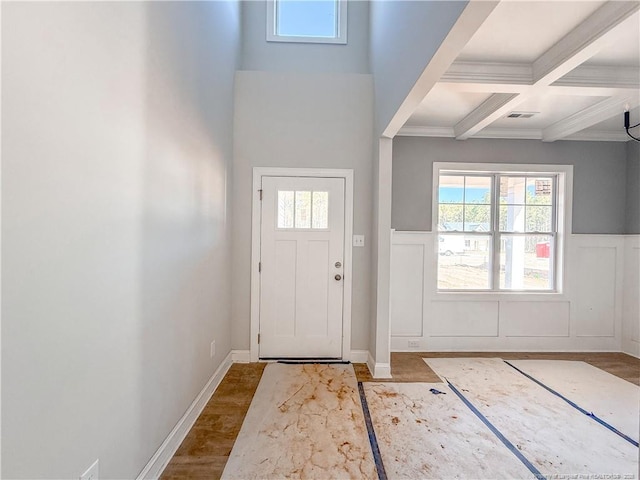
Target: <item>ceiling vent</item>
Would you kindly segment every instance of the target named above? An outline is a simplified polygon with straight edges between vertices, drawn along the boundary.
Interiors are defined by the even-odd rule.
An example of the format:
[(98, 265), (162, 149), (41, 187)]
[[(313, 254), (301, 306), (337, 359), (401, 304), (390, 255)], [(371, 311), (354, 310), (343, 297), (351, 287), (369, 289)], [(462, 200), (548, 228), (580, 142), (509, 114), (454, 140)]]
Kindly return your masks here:
[(519, 112), (515, 111), (510, 113), (507, 116), (507, 118), (522, 118), (522, 119), (526, 118), (530, 118), (538, 114), (540, 112)]

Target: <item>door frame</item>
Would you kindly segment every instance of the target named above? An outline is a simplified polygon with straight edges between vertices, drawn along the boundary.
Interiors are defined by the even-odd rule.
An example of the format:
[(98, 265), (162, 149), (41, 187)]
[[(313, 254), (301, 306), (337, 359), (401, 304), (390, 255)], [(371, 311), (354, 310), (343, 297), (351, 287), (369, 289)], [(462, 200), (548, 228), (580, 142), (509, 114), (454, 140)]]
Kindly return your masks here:
[(344, 283), (342, 317), (342, 360), (347, 362), (351, 360), (352, 257), (353, 217), (353, 198), (354, 169), (291, 168), (268, 167), (253, 167), (252, 197), (252, 240), (251, 263), (250, 358), (251, 362), (259, 362), (259, 353), (258, 336), (260, 324), (260, 274), (259, 270), (261, 231), (261, 206), (260, 193), (262, 182), (262, 177), (295, 177), (340, 178), (345, 180), (345, 192), (344, 257), (343, 261), (344, 269), (343, 279)]

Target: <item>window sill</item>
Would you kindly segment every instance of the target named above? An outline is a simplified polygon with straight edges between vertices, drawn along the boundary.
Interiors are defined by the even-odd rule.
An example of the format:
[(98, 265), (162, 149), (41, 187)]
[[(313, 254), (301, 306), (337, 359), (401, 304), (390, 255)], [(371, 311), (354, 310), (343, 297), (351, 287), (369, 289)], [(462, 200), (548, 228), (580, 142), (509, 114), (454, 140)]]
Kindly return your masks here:
[(538, 291), (534, 292), (518, 291), (505, 292), (489, 291), (436, 291), (433, 296), (434, 299), (440, 300), (463, 301), (506, 301), (553, 302), (569, 301), (568, 295), (564, 292), (551, 291), (545, 292)]
[(294, 36), (287, 36), (271, 34), (267, 36), (267, 42), (294, 43), (319, 44), (336, 45), (347, 45), (347, 39), (339, 37), (316, 37)]

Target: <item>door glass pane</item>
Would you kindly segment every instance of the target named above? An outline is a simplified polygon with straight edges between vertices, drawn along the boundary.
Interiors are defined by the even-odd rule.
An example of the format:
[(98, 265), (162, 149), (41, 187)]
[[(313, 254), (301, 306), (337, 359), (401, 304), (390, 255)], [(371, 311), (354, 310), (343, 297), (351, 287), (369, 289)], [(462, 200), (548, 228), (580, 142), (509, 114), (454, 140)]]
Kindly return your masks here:
[(312, 229), (324, 229), (328, 228), (328, 192), (320, 192), (314, 191), (312, 198)]
[(311, 228), (311, 191), (295, 191), (295, 228)]
[(278, 191), (278, 207), (277, 228), (294, 228), (294, 191)]
[(490, 266), (491, 236), (486, 235), (440, 234), (439, 238), (438, 257), (438, 289), (445, 290), (482, 289), (490, 289)]
[(552, 270), (554, 251), (553, 247), (554, 243), (552, 235), (521, 235), (517, 236), (507, 235), (502, 235), (500, 243), (500, 288), (507, 290), (551, 290), (553, 286), (553, 270)]

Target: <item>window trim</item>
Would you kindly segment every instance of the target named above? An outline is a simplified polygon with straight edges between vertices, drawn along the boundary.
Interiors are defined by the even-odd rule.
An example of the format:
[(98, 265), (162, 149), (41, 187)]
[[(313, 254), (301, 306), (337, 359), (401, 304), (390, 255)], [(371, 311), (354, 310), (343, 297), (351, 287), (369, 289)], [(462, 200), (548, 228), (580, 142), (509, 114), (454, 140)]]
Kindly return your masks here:
[[(437, 295), (487, 295), (504, 296), (522, 295), (527, 298), (531, 298), (537, 295), (546, 298), (550, 295), (563, 295), (565, 291), (565, 284), (566, 240), (572, 231), (572, 209), (573, 165), (491, 163), (433, 162), (432, 193), (431, 197), (432, 207), (432, 231), (434, 235), (434, 257), (437, 271), (437, 266), (439, 243), (437, 239), (440, 233), (438, 229), (439, 206), (438, 197), (440, 172), (467, 173), (471, 175), (491, 174), (512, 175), (550, 175), (557, 176), (556, 185), (556, 201), (555, 218), (556, 224), (555, 241), (554, 276), (555, 288), (551, 290), (506, 290), (494, 289), (472, 290), (440, 290), (437, 286), (437, 278), (435, 284), (435, 291)], [(493, 197), (494, 202), (499, 194), (494, 188)], [(499, 236), (496, 231), (492, 231), (492, 237)], [(494, 271), (498, 266), (492, 265)], [(492, 222), (498, 221), (492, 217)]]
[(266, 41), (271, 42), (301, 43), (336, 44), (347, 44), (347, 6), (348, 0), (334, 0), (337, 5), (336, 11), (337, 13), (337, 29), (336, 27), (337, 37), (301, 36), (286, 36), (277, 34), (276, 15), (277, 4), (279, 0), (266, 0)]

